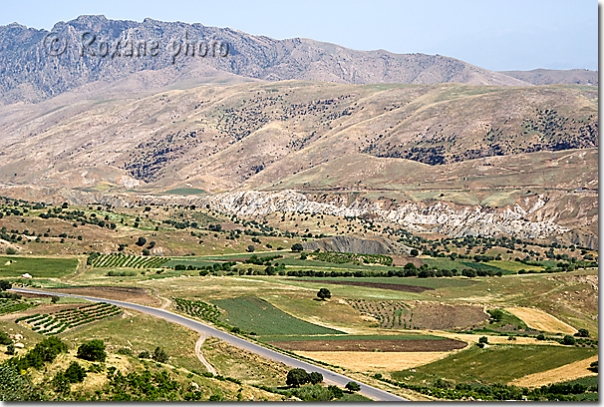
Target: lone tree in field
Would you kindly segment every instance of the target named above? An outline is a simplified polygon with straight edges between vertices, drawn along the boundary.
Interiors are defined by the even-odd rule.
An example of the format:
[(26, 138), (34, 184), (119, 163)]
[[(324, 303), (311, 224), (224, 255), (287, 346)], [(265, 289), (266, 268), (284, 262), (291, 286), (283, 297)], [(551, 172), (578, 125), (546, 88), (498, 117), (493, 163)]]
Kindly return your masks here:
[(52, 297), (51, 295), (51, 300), (52, 304), (57, 304), (55, 303), (59, 302), (60, 298), (61, 297), (53, 295)]
[(324, 300), (328, 298), (331, 298), (331, 293), (329, 289), (325, 288), (321, 288), (317, 294), (317, 297), (321, 299), (322, 300)]
[(589, 331), (587, 329), (583, 328), (579, 329), (575, 336), (582, 337), (589, 337)]
[(299, 387), (302, 385), (310, 382), (310, 376), (304, 369), (298, 368), (294, 368), (288, 372), (286, 380), (286, 385), (293, 387)]
[(357, 383), (353, 381), (351, 381), (346, 384), (345, 388), (351, 392), (353, 392), (360, 391), (361, 389), (360, 385)]
[(565, 335), (563, 339), (562, 340), (562, 344), (567, 345), (575, 345), (576, 341), (574, 337), (570, 335)]
[(96, 339), (84, 343), (78, 348), (77, 355), (78, 358), (94, 362), (105, 362), (107, 355), (105, 351), (105, 343), (101, 340)]
[(248, 253), (249, 251), (250, 253), (255, 251), (255, 247), (252, 245), (248, 245), (247, 249)]
[(139, 237), (136, 243), (139, 247), (141, 247), (145, 245), (147, 241), (144, 237)]
[(302, 244), (300, 243), (296, 243), (291, 246), (291, 251), (294, 252), (302, 252), (304, 249)]
[(419, 255), (419, 253), (417, 249), (411, 249), (410, 254), (410, 255), (414, 257)]

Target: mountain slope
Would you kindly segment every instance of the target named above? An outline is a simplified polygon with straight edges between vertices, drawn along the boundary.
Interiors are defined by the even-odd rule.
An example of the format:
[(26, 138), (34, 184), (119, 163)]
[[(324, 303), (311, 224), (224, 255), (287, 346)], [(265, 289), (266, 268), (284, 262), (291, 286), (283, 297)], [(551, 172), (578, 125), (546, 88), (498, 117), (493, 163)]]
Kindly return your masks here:
[[(446, 82), (455, 82), (475, 85), (524, 86), (528, 83), (503, 74), (486, 70), (452, 58), (419, 54), (395, 54), (384, 51), (357, 51), (331, 44), (297, 38), (280, 41), (260, 36), (253, 36), (227, 28), (206, 27), (200, 24), (170, 23), (146, 19), (142, 22), (109, 20), (102, 16), (81, 16), (73, 21), (57, 23), (51, 31), (67, 41), (66, 51), (57, 57), (45, 54), (44, 39), (48, 31), (29, 28), (16, 24), (0, 27), (0, 102), (11, 103), (22, 101), (35, 103), (96, 81), (111, 82), (122, 80), (140, 72), (153, 72), (152, 79), (141, 88), (149, 89), (158, 84), (163, 86), (188, 81), (204, 81), (202, 73), (211, 69), (249, 78), (272, 81), (289, 80), (308, 80), (358, 84), (379, 83), (404, 83), (427, 84)], [(229, 51), (226, 57), (213, 57), (185, 56), (184, 46), (181, 54), (173, 60), (172, 55), (173, 40), (182, 45), (185, 38), (191, 43), (204, 42), (209, 45), (213, 39), (228, 43)], [(138, 41), (146, 40), (150, 45), (147, 56), (127, 56), (127, 39)], [(80, 47), (92, 37), (81, 38), (84, 31), (96, 34), (96, 40), (90, 46)], [(151, 40), (158, 40), (157, 57), (150, 56)], [(112, 52), (106, 50), (107, 56), (102, 58), (103, 49), (100, 45), (105, 40)], [(81, 48), (85, 48), (84, 56), (80, 56)], [(123, 42), (115, 49), (119, 39)], [(96, 56), (90, 56), (91, 48)]]
[(536, 69), (529, 71), (507, 71), (499, 72), (512, 77), (535, 85), (565, 84), (580, 85), (587, 85), (598, 86), (598, 72), (583, 69), (561, 70)]

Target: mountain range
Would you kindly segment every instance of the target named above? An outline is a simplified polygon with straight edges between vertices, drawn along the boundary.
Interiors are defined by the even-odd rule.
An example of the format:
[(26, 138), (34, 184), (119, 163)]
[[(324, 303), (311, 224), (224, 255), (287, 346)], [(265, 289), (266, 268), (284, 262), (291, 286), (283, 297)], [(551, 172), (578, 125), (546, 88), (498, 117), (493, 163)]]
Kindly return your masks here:
[[(545, 239), (562, 235), (561, 241), (597, 247), (597, 209), (598, 89), (597, 72), (581, 71), (492, 72), (449, 57), (418, 54), (395, 54), (384, 51), (359, 51), (306, 39), (275, 40), (234, 30), (147, 19), (141, 22), (107, 20), (104, 16), (82, 16), (73, 21), (57, 23), (51, 33), (67, 41), (65, 51), (56, 56), (46, 54), (45, 43), (49, 32), (13, 24), (0, 28), (0, 160), (0, 194), (39, 199), (110, 201), (120, 195), (121, 202), (164, 198), (177, 201), (180, 194), (221, 205), (226, 212), (241, 213), (252, 207), (261, 212), (277, 197), (307, 210), (361, 214), (376, 213), (421, 231), (426, 224), (438, 225), (439, 213), (449, 220), (430, 231), (450, 235), (505, 233)], [(179, 56), (173, 59), (165, 49), (156, 56), (105, 56), (80, 55), (81, 32), (95, 33), (98, 41), (113, 44), (147, 40), (163, 45), (181, 41), (228, 44), (227, 56)]]

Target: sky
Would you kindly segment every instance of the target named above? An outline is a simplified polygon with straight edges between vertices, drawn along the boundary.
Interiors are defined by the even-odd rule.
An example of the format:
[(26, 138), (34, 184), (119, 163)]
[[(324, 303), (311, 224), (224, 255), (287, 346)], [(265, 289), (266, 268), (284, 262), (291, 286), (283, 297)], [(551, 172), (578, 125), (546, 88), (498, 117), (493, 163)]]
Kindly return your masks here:
[(277, 39), (301, 37), (333, 43), (357, 50), (383, 49), (396, 53), (417, 53), (446, 55), (490, 70), (573, 69), (598, 69), (598, 2), (594, 0), (377, 0), (370, 1), (348, 0), (306, 0), (298, 2), (287, 2), (271, 0), (245, 1), (228, 0), (210, 1), (111, 0), (96, 2), (65, 0), (42, 1), (38, 0), (0, 0), (0, 26), (16, 22), (29, 27), (51, 29), (56, 22), (72, 20), (83, 14), (102, 14), (111, 19), (142, 21), (148, 17), (158, 20), (200, 23), (207, 26), (228, 27), (255, 35), (263, 35)]

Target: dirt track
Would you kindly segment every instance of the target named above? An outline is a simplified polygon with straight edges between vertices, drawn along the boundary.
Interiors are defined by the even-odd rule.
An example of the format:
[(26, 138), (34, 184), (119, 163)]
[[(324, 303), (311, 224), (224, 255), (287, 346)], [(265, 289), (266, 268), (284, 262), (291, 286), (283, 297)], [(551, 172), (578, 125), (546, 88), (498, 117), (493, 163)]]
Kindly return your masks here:
[(372, 352), (376, 351), (385, 352), (444, 352), (464, 348), (467, 343), (451, 339), (445, 339), (443, 340), (365, 340), (361, 342), (354, 340), (334, 340), (330, 341), (320, 340), (299, 341), (277, 342), (271, 342), (271, 344), (280, 348), (288, 350), (301, 351), (319, 351), (323, 352), (327, 351), (366, 352)]
[(92, 286), (88, 287), (60, 288), (53, 291), (86, 296), (95, 296), (110, 299), (132, 302), (144, 305), (157, 307), (162, 305), (161, 300), (149, 294), (145, 289), (134, 287), (101, 286), (100, 286)]

